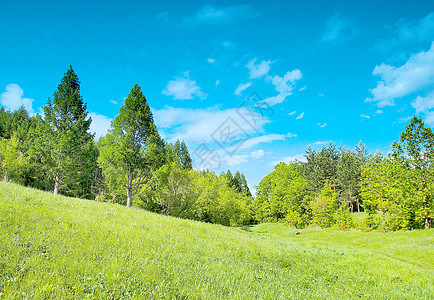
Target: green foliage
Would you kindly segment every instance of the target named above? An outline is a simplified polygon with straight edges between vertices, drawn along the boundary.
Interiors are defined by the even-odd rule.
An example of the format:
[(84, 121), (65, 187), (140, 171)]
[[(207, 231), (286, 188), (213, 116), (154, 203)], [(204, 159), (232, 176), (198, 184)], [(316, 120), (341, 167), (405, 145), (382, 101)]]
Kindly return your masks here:
[(142, 188), (146, 191), (143, 197), (138, 202), (138, 206), (142, 206), (149, 209), (168, 215), (185, 218), (193, 218), (194, 214), (193, 212), (197, 199), (197, 192), (193, 184), (192, 178), (194, 171), (185, 169), (174, 162), (173, 163), (165, 165), (153, 173), (152, 180)]
[(2, 173), (2, 177), (4, 182), (8, 182), (10, 180), (17, 182), (19, 182), (22, 177), (20, 176), (24, 168), (26, 161), (23, 154), (19, 151), (18, 144), (18, 140), (15, 135), (8, 139), (0, 139), (0, 170)]
[(89, 132), (91, 120), (88, 116), (86, 105), (83, 101), (80, 92), (80, 83), (71, 66), (62, 79), (54, 95), (53, 102), (49, 100), (44, 108), (45, 119), (45, 127), (41, 133), (40, 139), (38, 142), (42, 144), (39, 149), (44, 152), (44, 164), (47, 171), (53, 181), (54, 186), (53, 191), (55, 194), (59, 192), (73, 196), (85, 196), (90, 197), (90, 184), (92, 171), (96, 168), (96, 155), (93, 137)]
[(336, 216), (339, 205), (336, 193), (332, 189), (331, 184), (326, 183), (320, 193), (315, 200), (311, 205), (312, 211), (312, 217), (313, 223), (323, 228), (329, 227), (336, 223)]
[(405, 131), (400, 134), (400, 143), (393, 143), (393, 151), (392, 155), (393, 159), (405, 165), (411, 172), (410, 176), (415, 187), (420, 192), (420, 196), (412, 195), (416, 199), (422, 196), (421, 203), (416, 205), (420, 208), (417, 214), (417, 219), (423, 219), (424, 225), (426, 229), (431, 227), (431, 223), (434, 218), (434, 213), (433, 209), (434, 201), (433, 185), (434, 179), (434, 134), (429, 126), (426, 126), (421, 119), (414, 116), (409, 124), (405, 126)]
[(375, 168), (366, 168), (362, 175), (362, 196), (364, 200), (364, 206), (366, 211), (371, 214), (375, 214), (377, 211), (381, 213), (381, 229), (388, 230), (423, 228), (425, 219), (424, 220), (423, 201), (424, 195), (415, 184), (414, 177), (417, 171), (414, 169), (408, 169), (399, 161), (390, 159), (386, 159)]
[(309, 205), (309, 199), (306, 195), (307, 184), (301, 175), (295, 164), (290, 164), (280, 163), (275, 167), (274, 171), (264, 177), (260, 182), (257, 189), (257, 196), (254, 201), (255, 218), (261, 222), (279, 221), (284, 219), (293, 226), (302, 227), (308, 224), (310, 218)]
[(339, 153), (334, 144), (330, 143), (329, 145), (325, 146), (318, 152), (309, 147), (305, 155), (307, 162), (303, 164), (303, 176), (307, 182), (309, 191), (311, 196), (315, 196), (323, 187), (328, 182), (336, 193), (337, 181), (337, 164), (339, 156)]
[(174, 144), (170, 143), (171, 144), (166, 144), (166, 162), (170, 163), (173, 162), (177, 162), (178, 165), (183, 168), (187, 170), (191, 170), (192, 168), (192, 160), (187, 147), (184, 141), (180, 142), (178, 139)]
[(150, 108), (138, 84), (136, 84), (126, 98), (124, 104), (120, 109), (119, 113), (112, 122), (108, 133), (101, 142), (100, 147), (100, 154), (98, 161), (100, 167), (103, 173), (108, 193), (113, 199), (119, 196), (119, 187), (123, 186), (125, 190), (127, 207), (131, 206), (131, 201), (142, 193), (143, 187), (152, 177), (152, 172), (162, 166), (165, 160), (165, 146), (158, 133), (155, 126)]
[(338, 212), (336, 214), (336, 221), (339, 230), (348, 230), (354, 227), (354, 222), (351, 214), (348, 208), (348, 207), (347, 203), (343, 203), (339, 208)]
[(239, 226), (249, 224), (251, 217), (251, 213), (249, 205), (250, 198), (236, 191), (228, 185), (225, 177), (217, 176), (213, 173), (208, 172), (204, 173), (200, 173), (194, 172), (194, 178), (195, 190), (199, 191), (197, 201), (195, 208), (195, 215), (194, 219), (214, 223), (230, 226)]

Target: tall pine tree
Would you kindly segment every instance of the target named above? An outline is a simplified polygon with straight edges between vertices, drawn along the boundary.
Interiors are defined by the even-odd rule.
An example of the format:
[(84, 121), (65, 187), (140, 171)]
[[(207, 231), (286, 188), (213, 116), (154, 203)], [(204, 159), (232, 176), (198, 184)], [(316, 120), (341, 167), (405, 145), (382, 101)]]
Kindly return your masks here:
[(54, 182), (53, 192), (56, 194), (60, 192), (73, 196), (86, 196), (87, 191), (84, 190), (88, 184), (89, 180), (89, 175), (96, 166), (96, 153), (92, 135), (89, 131), (91, 120), (88, 116), (86, 105), (83, 101), (80, 91), (80, 82), (71, 65), (69, 69), (65, 74), (55, 93), (52, 102), (49, 98), (47, 105), (44, 107), (45, 121), (45, 130), (43, 138), (43, 148), (45, 151), (45, 164)]

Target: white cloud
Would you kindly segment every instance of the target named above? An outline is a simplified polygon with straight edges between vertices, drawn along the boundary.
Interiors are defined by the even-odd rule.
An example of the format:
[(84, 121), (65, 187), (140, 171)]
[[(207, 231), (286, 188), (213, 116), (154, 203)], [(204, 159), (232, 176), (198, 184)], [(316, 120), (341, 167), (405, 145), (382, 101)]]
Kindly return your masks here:
[(303, 118), (304, 116), (304, 112), (302, 112), (296, 119), (298, 120)]
[(217, 80), (216, 79), (215, 86), (217, 86), (221, 83), (219, 82), (221, 81)]
[(24, 94), (22, 89), (19, 85), (15, 84), (8, 84), (5, 89), (5, 90), (0, 96), (0, 102), (2, 106), (9, 110), (13, 111), (17, 110), (22, 106), (24, 106), (26, 110), (30, 115), (34, 114), (34, 111), (32, 107), (32, 102), (35, 100), (28, 98), (23, 98), (23, 94)]
[(250, 153), (251, 157), (256, 158), (254, 159), (258, 159), (264, 156), (265, 154), (265, 152), (264, 151), (260, 149), (261, 150), (257, 150)]
[(232, 166), (238, 165), (245, 162), (248, 162), (249, 156), (250, 155), (244, 154), (240, 154), (238, 155), (233, 155), (231, 156), (227, 155), (222, 159), (227, 165)]
[(324, 93), (318, 93), (319, 98), (320, 97), (324, 97), (325, 96)]
[(358, 34), (359, 30), (354, 24), (354, 22), (350, 18), (342, 16), (338, 13), (336, 13), (327, 20), (324, 32), (321, 41), (324, 43), (342, 43)]
[(363, 118), (370, 119), (371, 117), (369, 115), (361, 114), (361, 118)]
[(289, 71), (282, 77), (276, 75), (271, 78), (271, 81), (277, 91), (281, 94), (286, 96), (291, 95), (295, 84), (298, 80), (302, 78), (302, 74), (300, 70), (296, 69), (295, 70)]
[(282, 103), (285, 100), (286, 96), (287, 95), (282, 94), (278, 94), (278, 95), (266, 98), (267, 99), (261, 100), (265, 103), (270, 106), (274, 106), (274, 105)]
[[(235, 129), (238, 128), (238, 132), (242, 135), (246, 132), (249, 136), (252, 134), (263, 131), (263, 126), (271, 121), (264, 117), (256, 118), (256, 128), (251, 125), (239, 114), (235, 108), (221, 110), (219, 107), (212, 107), (204, 109), (189, 109), (169, 107), (158, 110), (153, 110), (154, 119), (156, 124), (159, 129), (166, 129), (168, 139), (178, 139), (187, 141), (204, 142), (208, 142), (213, 141), (212, 134), (225, 122), (230, 118), (238, 125), (233, 124)], [(249, 115), (247, 111), (244, 115)]]
[(394, 33), (394, 37), (389, 39), (382, 40), (377, 43), (376, 48), (387, 50), (391, 50), (392, 48), (403, 44), (414, 43), (426, 42), (427, 41), (431, 42), (434, 35), (434, 12), (430, 12), (427, 16), (417, 20), (405, 20), (401, 19), (394, 25), (390, 27)]
[(234, 93), (236, 95), (240, 95), (241, 93), (252, 85), (252, 82), (248, 82), (244, 84), (239, 84)]
[(183, 77), (179, 77), (175, 80), (170, 80), (166, 88), (162, 90), (162, 94), (169, 96), (173, 96), (175, 100), (180, 100), (193, 99), (193, 96), (196, 96), (202, 99), (206, 98), (207, 95), (202, 92), (200, 87), (197, 84), (195, 80), (190, 80), (188, 72), (185, 72)]
[(330, 140), (328, 141), (316, 141), (314, 144), (315, 146), (329, 144), (333, 142)]
[(327, 126), (327, 123), (322, 123), (324, 124), (318, 123), (317, 122), (317, 126), (320, 126), (318, 127), (323, 128)]
[(425, 97), (418, 96), (411, 104), (416, 110), (416, 114), (420, 113), (424, 114), (425, 118), (424, 117), (425, 122), (431, 126), (434, 126), (434, 91), (433, 91)]
[(249, 70), (250, 74), (250, 78), (255, 79), (255, 78), (259, 78), (269, 73), (271, 63), (273, 63), (270, 60), (266, 61), (262, 61), (258, 64), (255, 64), (257, 59), (255, 58), (250, 61), (249, 62), (246, 66)]
[(425, 97), (418, 96), (412, 103), (411, 102), (412, 107), (416, 109), (416, 114), (426, 112), (434, 108), (434, 92), (432, 92)]
[(110, 124), (113, 119), (107, 117), (93, 112), (89, 112), (89, 116), (90, 116), (92, 120), (90, 128), (90, 132), (95, 133), (95, 139), (98, 139), (106, 134), (110, 126)]
[(431, 111), (425, 114), (425, 121), (428, 125), (433, 126), (434, 126), (434, 111)]
[(297, 111), (293, 111), (287, 114), (290, 116), (291, 116), (295, 114), (296, 112)]
[(216, 62), (216, 60), (212, 58), (209, 58), (207, 59), (208, 63), (212, 64)]
[(285, 135), (281, 134), (271, 134), (254, 137), (251, 138), (244, 142), (240, 148), (241, 149), (249, 149), (259, 144), (264, 143), (270, 143), (277, 140), (284, 140), (287, 138), (295, 137), (298, 135), (296, 134), (289, 133)]
[(381, 79), (376, 88), (370, 90), (374, 98), (371, 98), (366, 99), (367, 102), (373, 101), (380, 107), (394, 105), (394, 100), (418, 91), (434, 84), (434, 41), (429, 50), (420, 52), (410, 57), (410, 59), (403, 65), (399, 67), (383, 64), (374, 68), (373, 75), (380, 76)]
[(306, 85), (304, 86), (297, 91), (301, 91), (306, 90), (307, 86), (306, 88)]
[(275, 166), (282, 162), (284, 162), (287, 164), (291, 163), (292, 162), (298, 161), (305, 162), (307, 161), (305, 156), (303, 155), (305, 154), (297, 154), (299, 155), (291, 156), (287, 156), (282, 158), (282, 159), (274, 161), (271, 162), (270, 165)]
[(238, 23), (242, 22), (248, 19), (259, 17), (259, 13), (253, 12), (249, 5), (235, 5), (226, 7), (222, 7), (218, 8), (212, 5), (206, 5), (199, 11), (194, 16), (185, 18), (182, 24), (190, 26), (195, 25), (200, 25), (204, 24), (209, 25), (218, 25)]
[(118, 102), (114, 100), (110, 100), (111, 103), (115, 105), (118, 105)]
[(377, 114), (381, 114), (384, 112), (382, 110), (378, 110), (374, 113)]

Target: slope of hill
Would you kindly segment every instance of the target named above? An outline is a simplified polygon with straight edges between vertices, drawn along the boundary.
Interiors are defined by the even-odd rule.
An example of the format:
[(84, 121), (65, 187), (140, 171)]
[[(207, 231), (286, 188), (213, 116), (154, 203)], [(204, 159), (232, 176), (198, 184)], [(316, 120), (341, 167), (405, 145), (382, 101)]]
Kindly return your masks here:
[(294, 235), (292, 230), (281, 224), (262, 224), (242, 229), (173, 218), (117, 205), (63, 197), (11, 184), (0, 183), (0, 298), (20, 298), (39, 299), (43, 298), (74, 299), (96, 298), (103, 299), (137, 298), (248, 299), (256, 298), (277, 299), (301, 299), (305, 298), (340, 299), (358, 298), (383, 299), (432, 299), (434, 294), (434, 230), (389, 233), (306, 229), (302, 235)]

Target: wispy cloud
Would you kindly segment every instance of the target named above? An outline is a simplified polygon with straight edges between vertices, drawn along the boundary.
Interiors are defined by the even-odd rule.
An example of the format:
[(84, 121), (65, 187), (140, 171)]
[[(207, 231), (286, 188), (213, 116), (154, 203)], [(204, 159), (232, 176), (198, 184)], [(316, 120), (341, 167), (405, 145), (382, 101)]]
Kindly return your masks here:
[(327, 126), (327, 123), (317, 123), (317, 126), (321, 128), (323, 128)]
[(216, 62), (216, 60), (212, 58), (208, 58), (207, 61), (208, 63), (212, 64)]
[(375, 103), (380, 107), (394, 105), (395, 99), (403, 97), (434, 84), (434, 41), (428, 51), (423, 51), (413, 55), (405, 64), (399, 67), (383, 64), (376, 66), (373, 72), (373, 75), (380, 76), (381, 79), (376, 88), (370, 90), (374, 98), (367, 98), (366, 101)]
[(252, 82), (248, 82), (243, 84), (244, 83), (239, 84), (234, 93), (236, 95), (240, 95), (241, 93), (252, 85)]
[(111, 103), (115, 105), (118, 105), (118, 102), (114, 100), (110, 100)]
[(382, 110), (378, 110), (374, 113), (377, 114), (381, 114), (384, 112)]
[(369, 115), (361, 114), (360, 116), (361, 118), (370, 119), (371, 117)]
[(250, 78), (255, 79), (267, 75), (270, 70), (270, 66), (273, 62), (269, 60), (267, 61), (261, 61), (260, 63), (256, 64), (257, 59), (255, 58), (250, 61), (249, 62), (246, 66), (249, 70), (250, 76)]
[(430, 93), (425, 97), (418, 96), (411, 104), (416, 110), (416, 114), (423, 114), (424, 116), (425, 122), (432, 126), (434, 126), (434, 91)]
[(11, 84), (6, 85), (4, 92), (0, 96), (0, 102), (2, 106), (9, 110), (14, 111), (18, 109), (23, 105), (27, 111), (31, 115), (35, 113), (32, 107), (32, 102), (35, 100), (28, 98), (23, 98), (24, 93), (21, 87), (17, 84)]
[(296, 112), (297, 111), (293, 111), (287, 114), (290, 116), (291, 116), (295, 114)]
[(180, 100), (193, 99), (193, 96), (196, 96), (202, 99), (205, 99), (207, 95), (200, 90), (202, 89), (198, 86), (196, 81), (189, 78), (189, 73), (185, 72), (183, 77), (179, 77), (175, 80), (170, 80), (165, 89), (162, 90), (162, 94), (169, 96), (173, 96), (174, 100)]
[(400, 46), (407, 44), (422, 43), (431, 42), (433, 38), (434, 34), (434, 12), (430, 12), (428, 15), (420, 19), (412, 20), (408, 20), (402, 19), (392, 26), (389, 26), (388, 29), (392, 31), (393, 37), (387, 39), (383, 39), (378, 42), (375, 47), (377, 49), (381, 49), (389, 51), (395, 47)]
[(256, 121), (256, 127), (254, 128), (238, 112), (236, 108), (226, 109), (221, 109), (218, 107), (213, 107), (202, 109), (189, 109), (170, 107), (165, 107), (164, 109), (156, 110), (152, 110), (157, 127), (165, 132), (169, 140), (173, 140), (177, 139), (196, 142), (208, 142), (212, 141), (212, 134), (226, 121), (230, 118), (235, 122), (234, 126), (240, 130), (240, 134), (246, 133), (250, 136), (263, 131), (263, 126), (271, 121), (266, 118), (258, 118)]
[(304, 116), (304, 112), (302, 112), (296, 119), (298, 120), (303, 118)]
[(275, 89), (279, 94), (275, 96), (270, 97), (262, 100), (271, 106), (281, 103), (285, 101), (286, 97), (290, 96), (296, 85), (298, 80), (302, 79), (302, 74), (300, 70), (296, 69), (295, 70), (289, 71), (282, 77), (277, 75), (271, 76), (266, 76), (266, 81), (270, 82), (274, 85)]
[(332, 143), (332, 141), (330, 140), (328, 141), (317, 141), (312, 145), (319, 146), (324, 145)]
[(253, 159), (258, 159), (264, 156), (265, 154), (265, 152), (261, 149), (259, 150), (253, 151), (250, 153), (251, 157), (255, 158)]
[(360, 29), (356, 26), (351, 18), (343, 16), (337, 12), (329, 18), (326, 23), (324, 32), (321, 39), (321, 43), (330, 44), (342, 43), (352, 38), (358, 34)]
[(302, 74), (300, 70), (296, 69), (295, 70), (289, 71), (282, 77), (278, 76), (279, 75), (274, 75), (271, 79), (272, 84), (275, 86), (276, 91), (277, 91), (281, 94), (288, 95), (286, 96), (291, 95), (295, 84), (298, 80), (302, 78)]
[(213, 5), (206, 5), (201, 9), (193, 16), (186, 17), (181, 24), (186, 26), (203, 25), (224, 25), (244, 22), (246, 20), (258, 17), (260, 13), (253, 11), (250, 5), (236, 5), (224, 7), (217, 7)]

